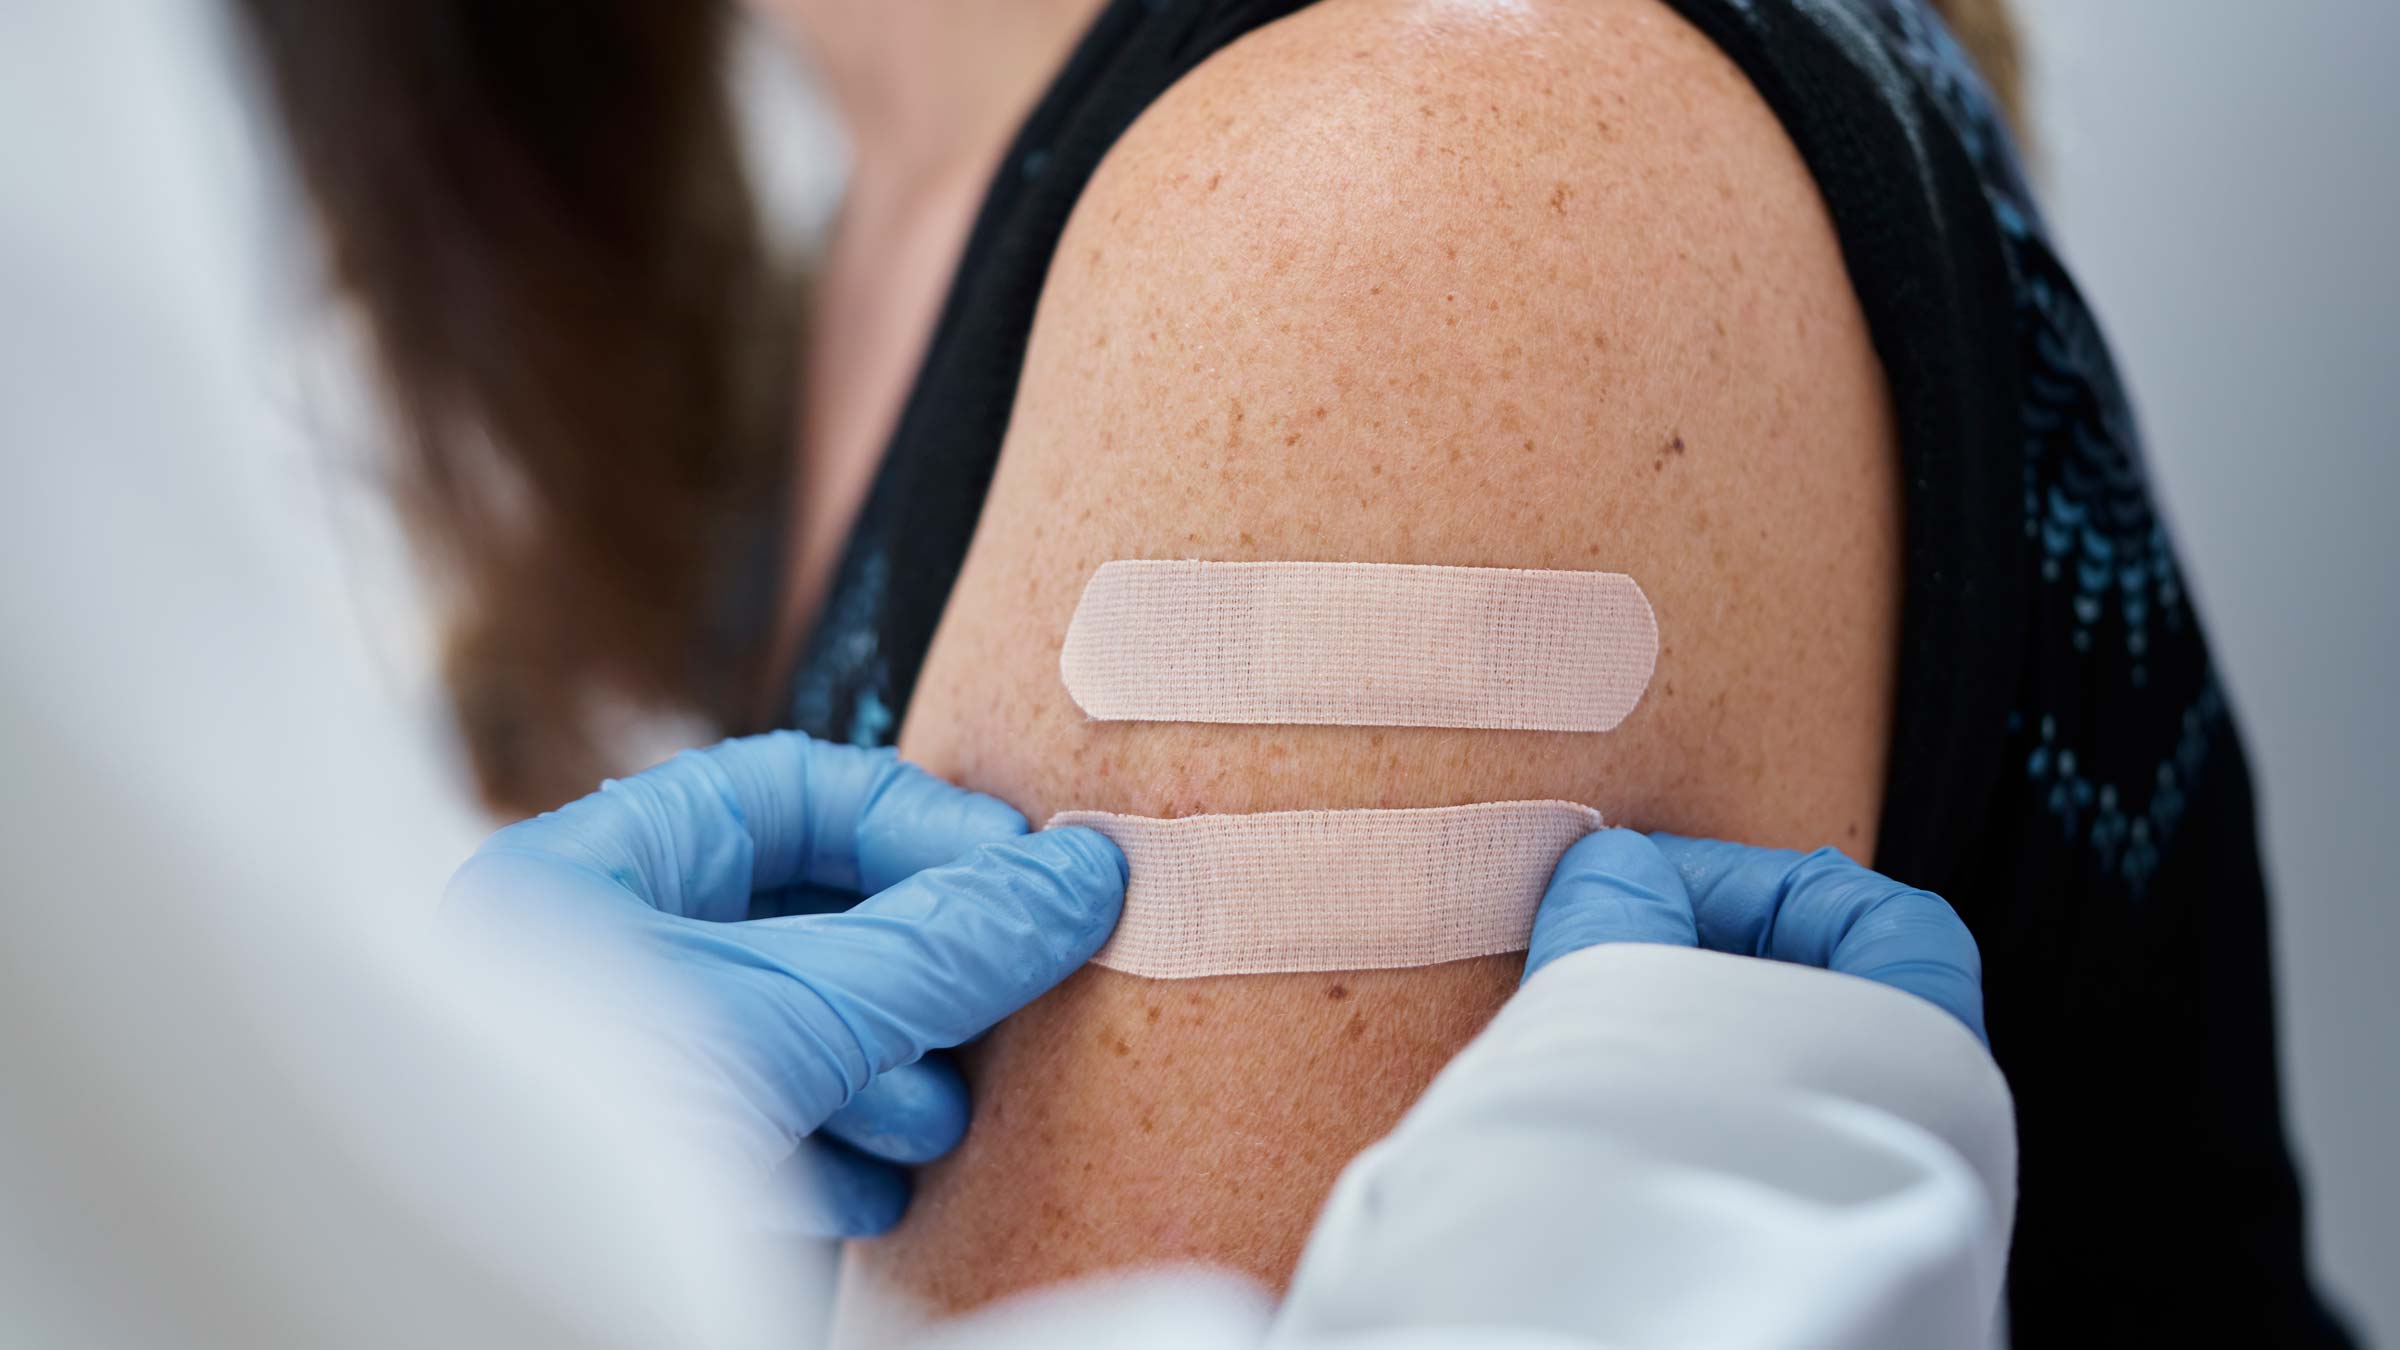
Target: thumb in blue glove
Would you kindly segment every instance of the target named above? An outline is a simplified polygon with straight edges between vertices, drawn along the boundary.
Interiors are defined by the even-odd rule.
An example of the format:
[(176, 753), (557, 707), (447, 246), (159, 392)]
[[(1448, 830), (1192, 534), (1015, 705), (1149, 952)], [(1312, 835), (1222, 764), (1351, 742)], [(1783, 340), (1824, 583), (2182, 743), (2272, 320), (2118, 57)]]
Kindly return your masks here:
[[(1089, 829), (1027, 833), (1024, 817), (1001, 802), (944, 783), (892, 755), (777, 732), (687, 753), (554, 812), (501, 830), (456, 875), (448, 893), (451, 910), (527, 939), (528, 950), (589, 955), (595, 943), (642, 978), (663, 985), (683, 1012), (650, 1029), (689, 1077), (679, 1090), (762, 1169), (779, 1163), (789, 1229), (821, 1236), (868, 1236), (895, 1224), (909, 1198), (904, 1166), (931, 1160), (963, 1137), (968, 1114), (965, 1084), (949, 1065), (923, 1056), (975, 1036), (1080, 967), (1109, 935), (1122, 902), (1126, 868), (1116, 846)], [(873, 892), (845, 913), (744, 921), (752, 894), (801, 883)]]
[(1659, 942), (1791, 962), (1864, 978), (1925, 998), (1955, 1016), (1986, 1045), (1979, 950), (1968, 928), (1943, 898), (1876, 873), (1829, 846), (1808, 853), (1760, 848), (1724, 841), (1610, 829), (1585, 837), (1564, 855), (1536, 917), (1526, 977), (1565, 954), (1604, 942)]

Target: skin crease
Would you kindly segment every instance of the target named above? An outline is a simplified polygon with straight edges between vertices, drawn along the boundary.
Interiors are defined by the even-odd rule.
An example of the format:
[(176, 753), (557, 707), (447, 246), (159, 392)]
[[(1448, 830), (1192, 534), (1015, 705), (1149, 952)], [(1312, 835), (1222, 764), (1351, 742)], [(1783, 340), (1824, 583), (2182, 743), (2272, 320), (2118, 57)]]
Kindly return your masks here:
[[(1036, 821), (1070, 806), (1156, 815), (1560, 797), (1592, 803), (1617, 823), (1872, 855), (1887, 749), (1899, 602), (1897, 453), (1885, 389), (1822, 202), (1776, 120), (1727, 60), (1653, 0), (1527, 0), (1513, 4), (1326, 0), (1214, 57), (1144, 115), (1110, 155), (1074, 213), (1050, 275), (990, 503), (911, 706), (901, 750), (934, 772), (1012, 801)], [(990, 1034), (970, 1056), (977, 1120), (960, 1151), (922, 1174), (914, 1207), (894, 1235), (853, 1248), (855, 1278), (952, 1310), (1100, 1268), (1182, 1257), (1229, 1265), (1280, 1287), (1339, 1168), (1388, 1127), (1515, 987), (1520, 956), (1401, 971), (1150, 981), (1090, 967)], [(1607, 735), (1091, 723), (1068, 701), (1057, 651), (1084, 579), (1105, 559), (1144, 557), (1350, 560), (1620, 570), (1639, 579), (1658, 614), (1663, 652), (1647, 696)]]

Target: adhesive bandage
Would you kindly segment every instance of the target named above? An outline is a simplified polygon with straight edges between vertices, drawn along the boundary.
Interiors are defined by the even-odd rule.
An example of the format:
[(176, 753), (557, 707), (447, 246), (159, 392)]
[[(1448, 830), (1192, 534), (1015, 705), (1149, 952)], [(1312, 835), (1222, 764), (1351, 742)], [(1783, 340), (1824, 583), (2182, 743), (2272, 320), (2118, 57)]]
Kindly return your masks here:
[(1630, 576), (1599, 572), (1352, 563), (1121, 560), (1104, 563), (1085, 587), (1064, 642), (1059, 665), (1070, 697), (1094, 719), (1220, 723), (1410, 726), (1585, 732), (1611, 730), (1635, 707), (1650, 680), (1658, 655), (1657, 625), (1647, 598)]
[(1128, 860), (1130, 880), (1120, 921), (1095, 962), (1130, 974), (1169, 979), (1209, 975), (1414, 967), (1526, 949), (1536, 911), (1558, 861), (1573, 842), (1603, 825), (1599, 812), (1577, 803), (1544, 799), (1421, 809), (1320, 810), (1153, 818), (1086, 811), (1060, 812), (1048, 824), (1092, 827), (1118, 844)]

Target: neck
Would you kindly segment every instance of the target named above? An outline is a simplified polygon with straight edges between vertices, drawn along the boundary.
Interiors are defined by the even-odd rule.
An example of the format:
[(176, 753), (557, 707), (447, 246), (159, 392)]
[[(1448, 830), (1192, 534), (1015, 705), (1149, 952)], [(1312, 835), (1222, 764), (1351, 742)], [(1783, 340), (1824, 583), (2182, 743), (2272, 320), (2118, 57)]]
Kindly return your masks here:
[(961, 171), (980, 174), (1064, 60), (1103, 0), (767, 0), (767, 8), (801, 41), (853, 143), (855, 174), (899, 193), (924, 188)]

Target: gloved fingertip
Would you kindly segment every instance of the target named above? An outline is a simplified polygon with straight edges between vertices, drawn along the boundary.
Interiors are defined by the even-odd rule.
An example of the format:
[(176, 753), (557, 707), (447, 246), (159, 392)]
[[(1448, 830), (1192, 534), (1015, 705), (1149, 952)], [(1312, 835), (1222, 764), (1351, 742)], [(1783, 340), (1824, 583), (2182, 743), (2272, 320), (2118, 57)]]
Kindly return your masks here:
[(1938, 895), (1876, 877), (1889, 889), (1856, 917), (1834, 947), (1828, 967), (1838, 972), (1858, 975), (1917, 994), (1956, 1016), (1989, 1049), (1983, 1015), (1982, 960), (1978, 940), (1954, 907)]
[(1562, 857), (1554, 876), (1561, 879), (1574, 875), (1626, 876), (1646, 875), (1667, 867), (1668, 863), (1657, 843), (1638, 830), (1616, 827), (1594, 831), (1575, 842)]
[(905, 1214), (913, 1190), (904, 1170), (868, 1157), (833, 1141), (812, 1138), (803, 1140), (797, 1152), (771, 1177), (782, 1213), (778, 1222), (790, 1236), (855, 1239), (879, 1236), (891, 1230)]
[(871, 893), (888, 887), (919, 870), (949, 862), (984, 844), (1021, 838), (1031, 827), (1022, 813), (999, 798), (959, 787), (915, 765), (889, 757), (880, 767), (881, 785), (858, 819), (856, 841), (863, 889)]
[(979, 793), (971, 793), (959, 806), (962, 832), (1002, 839), (1021, 837), (1031, 832), (1030, 824), (1022, 812), (1000, 799)]
[(1696, 929), (1689, 900), (1677, 871), (1650, 840), (1637, 831), (1619, 828), (1600, 831), (1582, 838), (1563, 855), (1537, 913), (1525, 973), (1527, 979), (1558, 958), (1594, 945), (1626, 942), (1686, 946), (1697, 945)]
[(820, 1126), (822, 1132), (873, 1158), (904, 1165), (922, 1165), (948, 1153), (963, 1139), (970, 1118), (969, 1095), (963, 1076), (945, 1057), (935, 1056), (897, 1067), (878, 1076)]
[[(1761, 853), (1776, 852), (1717, 838), (1680, 835), (1662, 831), (1652, 831), (1647, 835), (1670, 865), (1687, 874), (1695, 872), (1713, 875)], [(1795, 859), (1797, 854), (1784, 854)]]
[(917, 873), (843, 912), (811, 923), (781, 926), (775, 920), (759, 925), (762, 941), (792, 944), (791, 965), (802, 972), (817, 1004), (873, 1009), (873, 1016), (842, 1016), (843, 1031), (857, 1035), (860, 1051), (843, 1097), (863, 1087), (874, 1075), (979, 1034), (1079, 970), (1106, 942), (1122, 909), (1126, 863), (1114, 844), (1090, 829), (1062, 829), (981, 845), (955, 861)]
[(1965, 972), (1953, 969), (1870, 972), (1865, 977), (1926, 1000), (1960, 1021), (1988, 1052), (1990, 1043), (1984, 1020), (1982, 988), (1979, 983)]
[(922, 814), (930, 810), (943, 817), (944, 832), (957, 837), (974, 837), (978, 843), (1028, 834), (1030, 827), (1023, 813), (996, 797), (958, 786), (904, 759), (893, 764), (892, 779), (884, 790), (886, 798), (907, 798), (911, 814)]
[(992, 846), (989, 852), (1006, 855), (1026, 874), (1037, 878), (1037, 920), (1049, 939), (1046, 943), (1055, 959), (1071, 968), (1089, 959), (1112, 933), (1122, 909), (1129, 872), (1123, 853), (1111, 839), (1087, 827), (1061, 827), (1043, 830), (1008, 844)]
[(1038, 832), (1028, 837), (1022, 846), (1063, 866), (1092, 883), (1115, 889), (1120, 895), (1129, 878), (1129, 867), (1122, 851), (1116, 843), (1098, 831), (1085, 826), (1060, 826)]
[(1988, 1053), (1992, 1049), (1984, 1017), (1982, 992), (1980, 986), (1975, 986), (1955, 1000), (1942, 1005), (1962, 1022)]

